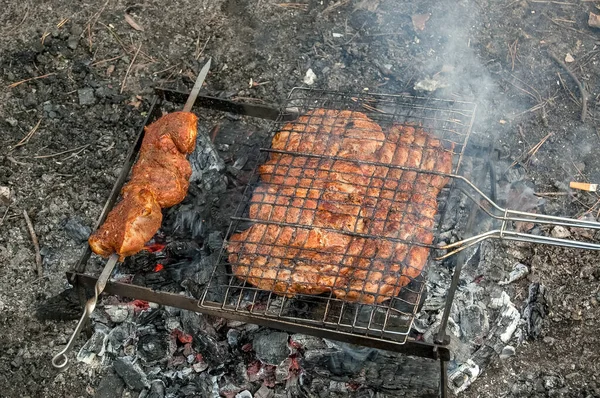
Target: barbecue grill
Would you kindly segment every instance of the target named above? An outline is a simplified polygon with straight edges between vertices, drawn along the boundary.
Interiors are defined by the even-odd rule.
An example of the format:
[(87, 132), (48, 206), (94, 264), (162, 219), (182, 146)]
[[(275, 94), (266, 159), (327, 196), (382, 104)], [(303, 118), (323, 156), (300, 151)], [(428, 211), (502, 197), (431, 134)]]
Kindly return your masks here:
[[(519, 221), (583, 228), (600, 229), (600, 223), (514, 211), (502, 208), (462, 174), (463, 159), (473, 145), (469, 142), (477, 105), (466, 101), (425, 98), (406, 95), (390, 95), (363, 93), (355, 94), (300, 88), (294, 88), (280, 108), (228, 101), (223, 99), (203, 96), (197, 98), (195, 106), (272, 120), (268, 143), (261, 150), (264, 159), (274, 152), (299, 157), (317, 158), (317, 168), (345, 158), (290, 151), (278, 151), (270, 148), (270, 138), (286, 123), (311, 110), (321, 108), (362, 112), (381, 126), (383, 130), (394, 124), (418, 126), (441, 141), (446, 150), (452, 153), (452, 173), (424, 170), (417, 167), (394, 166), (376, 162), (361, 162), (371, 166), (395, 168), (408, 172), (445, 176), (450, 180), (438, 198), (437, 224), (432, 231), (436, 234), (445, 215), (447, 199), (455, 195), (465, 195), (474, 205), (468, 222), (472, 222), (476, 210), (500, 221), (500, 228), (450, 243), (435, 241), (430, 244), (410, 240), (346, 231), (350, 235), (373, 239), (387, 239), (409, 245), (426, 246), (430, 251), (429, 262), (444, 259), (486, 239), (497, 238), (598, 250), (600, 245), (596, 243), (554, 238), (519, 232), (514, 229), (514, 223)], [(400, 289), (398, 295), (374, 304), (350, 303), (331, 294), (316, 296), (303, 294), (281, 295), (259, 289), (237, 278), (227, 260), (225, 244), (213, 268), (210, 280), (204, 289), (199, 300), (122, 283), (108, 282), (105, 291), (111, 294), (149, 301), (241, 321), (428, 358), (441, 360), (442, 397), (446, 394), (446, 363), (450, 359), (445, 330), (463, 261), (459, 255), (448, 295), (439, 333), (434, 344), (417, 341), (411, 334), (411, 327), (424, 297), (426, 270)], [(245, 191), (244, 197), (230, 223), (227, 236), (258, 220), (249, 217), (249, 199), (259, 177), (255, 169)], [(100, 225), (116, 201), (140, 147), (143, 134), (142, 127), (95, 228)], [(158, 117), (162, 102), (183, 103), (189, 94), (158, 88), (144, 126)], [(67, 274), (69, 282), (79, 286), (95, 284), (97, 279), (84, 273), (92, 251), (87, 247), (73, 271)], [(281, 226), (308, 227), (301, 225), (275, 223)]]

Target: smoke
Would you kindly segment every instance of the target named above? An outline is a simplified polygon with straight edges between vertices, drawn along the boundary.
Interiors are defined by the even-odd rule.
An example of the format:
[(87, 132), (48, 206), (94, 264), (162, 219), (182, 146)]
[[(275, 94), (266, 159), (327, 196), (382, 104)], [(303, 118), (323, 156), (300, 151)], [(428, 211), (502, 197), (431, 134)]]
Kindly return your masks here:
[(427, 53), (429, 62), (425, 62), (425, 71), (433, 80), (439, 80), (444, 87), (438, 90), (434, 95), (448, 98), (468, 100), (477, 104), (478, 108), (478, 117), (486, 119), (497, 107), (493, 104), (494, 98), (500, 91), (489, 70), (489, 66), (478, 54), (477, 27), (483, 23), (481, 19), (480, 10), (474, 3), (466, 1), (459, 1), (436, 5), (422, 35), (421, 44), (430, 48)]

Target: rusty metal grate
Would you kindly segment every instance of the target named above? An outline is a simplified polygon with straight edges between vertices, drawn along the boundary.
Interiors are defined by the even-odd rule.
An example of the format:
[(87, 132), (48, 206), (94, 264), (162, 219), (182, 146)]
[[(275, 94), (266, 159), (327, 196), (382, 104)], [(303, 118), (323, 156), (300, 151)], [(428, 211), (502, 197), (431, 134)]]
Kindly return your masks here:
[[(260, 251), (260, 256), (236, 256), (230, 265), (225, 242), (199, 304), (200, 308), (210, 308), (251, 318), (276, 319), (280, 322), (326, 328), (344, 333), (359, 334), (403, 343), (407, 339), (425, 287), (424, 268), (415, 270), (404, 260), (395, 263), (365, 249), (370, 243), (379, 249), (387, 244), (405, 248), (407, 253), (418, 247), (434, 249), (432, 239), (423, 240), (422, 236), (434, 237), (445, 200), (454, 185), (449, 179), (438, 198), (438, 209), (433, 209), (430, 223), (420, 227), (411, 227), (414, 232), (402, 234), (389, 225), (409, 225), (411, 220), (420, 217), (423, 207), (414, 206), (399, 187), (406, 176), (411, 175), (409, 193), (411, 197), (428, 188), (432, 179), (445, 175), (430, 168), (420, 172), (425, 155), (415, 164), (404, 167), (381, 162), (377, 159), (356, 160), (354, 155), (328, 151), (336, 140), (316, 141), (319, 136), (313, 134), (313, 148), (323, 148), (306, 152), (291, 149), (287, 143), (284, 150), (270, 148), (262, 149), (264, 160), (275, 159), (270, 171), (261, 170), (263, 180), (259, 185), (259, 173), (255, 170), (246, 190), (245, 197), (229, 227), (227, 238), (254, 225), (256, 236), (241, 243), (240, 253)], [(379, 144), (391, 143), (390, 130), (393, 125), (417, 126), (440, 142), (444, 151), (451, 155), (452, 169), (446, 172), (458, 173), (470, 133), (475, 111), (475, 103), (397, 95), (353, 94), (297, 88), (293, 90), (281, 110), (282, 114), (314, 115), (294, 122), (301, 141), (311, 136), (311, 128), (329, 129), (333, 134), (338, 128), (334, 118), (331, 126), (324, 126), (326, 118), (315, 119), (315, 109), (345, 111), (346, 118), (360, 120), (359, 115), (364, 114), (377, 123), (385, 133)], [(333, 201), (344, 208), (345, 213), (358, 215), (347, 225), (342, 217), (335, 229), (328, 225), (319, 225), (315, 218), (316, 205), (327, 190), (326, 184), (334, 173), (364, 193), (358, 204), (348, 203), (347, 197), (336, 197), (336, 192), (329, 192)], [(311, 267), (321, 267), (319, 277), (341, 281), (349, 273), (345, 288), (315, 289), (321, 295), (305, 294), (308, 287), (297, 281), (293, 292), (289, 284), (281, 281), (302, 274), (305, 282), (315, 276), (301, 269), (310, 251)], [(318, 249), (300, 249), (290, 241), (323, 231), (346, 242), (344, 252)], [(357, 226), (366, 202), (372, 211), (401, 203), (402, 209), (393, 220), (389, 210), (382, 216), (370, 215), (371, 224), (361, 230)], [(395, 278), (386, 291), (370, 288), (369, 278), (394, 274)], [(341, 163), (352, 165), (351, 170), (366, 168), (372, 171), (367, 178), (362, 173), (335, 169)], [(286, 127), (281, 119), (273, 123), (270, 137)], [(349, 242), (360, 248), (357, 252), (348, 252)], [(283, 217), (274, 217), (278, 207), (286, 213)], [(286, 240), (280, 235), (286, 231), (294, 236)], [(268, 185), (278, 187), (273, 193), (267, 193)], [(252, 258), (261, 260), (236, 262), (236, 259)], [(342, 129), (356, 125), (345, 120)], [(259, 261), (278, 266), (261, 267)], [(298, 198), (298, 190), (302, 190), (304, 198)], [(301, 222), (303, 215), (312, 221)], [(356, 144), (366, 143), (361, 138)]]

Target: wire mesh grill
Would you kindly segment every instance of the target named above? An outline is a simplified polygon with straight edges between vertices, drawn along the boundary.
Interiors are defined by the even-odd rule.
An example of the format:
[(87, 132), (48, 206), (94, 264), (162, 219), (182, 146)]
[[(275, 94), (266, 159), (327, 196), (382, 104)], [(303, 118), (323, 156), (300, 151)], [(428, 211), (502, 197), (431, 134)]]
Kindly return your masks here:
[(364, 334), (405, 343), (425, 287), (425, 268), (445, 201), (453, 185), (445, 175), (458, 172), (470, 132), (475, 110), (474, 103), (407, 96), (368, 94), (349, 94), (296, 88), (292, 90), (281, 113), (296, 113), (300, 116), (291, 122), (276, 121), (272, 126), (268, 148), (263, 149), (264, 158), (248, 184), (245, 197), (229, 227), (228, 236), (199, 305), (253, 317), (324, 327), (347, 333)]

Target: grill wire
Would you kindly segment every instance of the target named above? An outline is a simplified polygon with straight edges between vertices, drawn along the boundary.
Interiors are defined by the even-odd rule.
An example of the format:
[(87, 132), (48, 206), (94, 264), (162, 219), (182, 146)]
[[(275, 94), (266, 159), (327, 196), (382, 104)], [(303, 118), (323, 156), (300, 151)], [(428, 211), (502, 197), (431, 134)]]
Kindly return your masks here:
[[(374, 293), (375, 302), (371, 304), (350, 302), (329, 292), (317, 296), (299, 293), (289, 294), (289, 286), (277, 289), (282, 295), (257, 288), (233, 274), (225, 242), (198, 306), (261, 319), (275, 319), (292, 323), (326, 328), (347, 333), (364, 335), (404, 343), (408, 336), (425, 287), (425, 266), (421, 272), (410, 272), (410, 265), (402, 264), (401, 275), (411, 283), (392, 291), (398, 295), (381, 297)], [(302, 115), (317, 109), (345, 110), (364, 113), (386, 132), (393, 125), (416, 125), (440, 141), (445, 150), (452, 152), (452, 173), (459, 173), (463, 154), (469, 138), (476, 108), (475, 103), (399, 95), (363, 94), (348, 94), (329, 91), (294, 88), (282, 109), (282, 114), (296, 113)], [(277, 244), (276, 239), (268, 236), (269, 226), (273, 225), (279, 232), (287, 227), (306, 234), (313, 230), (313, 226), (287, 222), (257, 220), (250, 217), (250, 205), (265, 206), (263, 202), (249, 199), (259, 184), (259, 174), (255, 169), (244, 194), (246, 200), (241, 203), (229, 226), (227, 237), (247, 229), (254, 224), (266, 224), (265, 233), (258, 239), (243, 244), (268, 247), (267, 261), (294, 261), (289, 246)], [(362, 166), (395, 168), (389, 164), (354, 160), (350, 157), (330, 156), (323, 154), (270, 149), (270, 139), (287, 123), (279, 120), (271, 126), (268, 147), (262, 149), (262, 165), (269, 155), (291, 156), (291, 162), (301, 158), (304, 173), (311, 171), (315, 176), (320, 172), (329, 173), (337, 160)], [(434, 245), (420, 242), (413, 237), (406, 239), (390, 236), (357, 233), (355, 224), (337, 232), (349, 236), (351, 240), (371, 239), (403, 243), (410, 247), (421, 246), (433, 249)], [(446, 201), (454, 189), (453, 179), (442, 190), (439, 196), (434, 225), (426, 231), (435, 236)], [(350, 255), (347, 251), (336, 256), (343, 263), (330, 276), (338, 278), (342, 266), (349, 267), (344, 261), (348, 258), (369, 260), (370, 256)], [(297, 212), (310, 211), (315, 212), (308, 199), (296, 207)], [(362, 186), (357, 175), (357, 185), (369, 191), (374, 184), (372, 175)], [(262, 286), (277, 286), (273, 278), (259, 277)], [(290, 177), (291, 167), (287, 167), (285, 176), (273, 175), (269, 177)], [(275, 269), (276, 274), (295, 271), (292, 269)], [(384, 189), (378, 189), (371, 199), (379, 200), (378, 194)], [(277, 204), (281, 194), (277, 193), (271, 201)], [(403, 213), (401, 222), (407, 223), (407, 215)], [(242, 267), (252, 272), (253, 264)], [(319, 178), (310, 179), (310, 187)], [(272, 173), (281, 168), (278, 162)], [(325, 277), (332, 271), (322, 270)], [(307, 123), (314, 127), (314, 119)], [(390, 221), (385, 217), (384, 225)]]

